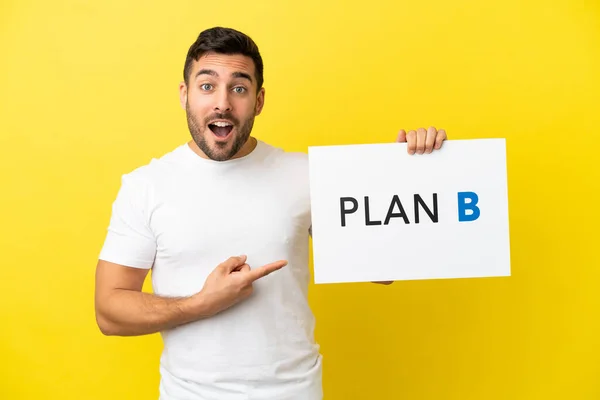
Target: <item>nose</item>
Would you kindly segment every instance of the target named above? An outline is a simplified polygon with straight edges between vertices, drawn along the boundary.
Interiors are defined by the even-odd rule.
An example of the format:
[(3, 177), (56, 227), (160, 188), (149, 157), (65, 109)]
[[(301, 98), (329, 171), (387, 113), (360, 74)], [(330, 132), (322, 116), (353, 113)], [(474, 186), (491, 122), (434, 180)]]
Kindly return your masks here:
[(227, 90), (221, 90), (216, 94), (215, 98), (214, 111), (221, 112), (221, 113), (230, 111), (232, 110), (231, 103), (229, 97), (229, 91)]

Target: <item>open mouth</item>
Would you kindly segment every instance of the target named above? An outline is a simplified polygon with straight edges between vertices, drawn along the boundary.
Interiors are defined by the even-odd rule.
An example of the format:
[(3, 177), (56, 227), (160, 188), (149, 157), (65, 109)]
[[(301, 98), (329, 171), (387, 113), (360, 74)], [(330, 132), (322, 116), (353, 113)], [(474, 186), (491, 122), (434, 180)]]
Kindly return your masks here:
[(218, 121), (216, 122), (210, 123), (208, 126), (209, 128), (215, 135), (216, 136), (220, 138), (226, 138), (231, 132), (233, 128), (233, 124), (231, 122), (225, 121)]

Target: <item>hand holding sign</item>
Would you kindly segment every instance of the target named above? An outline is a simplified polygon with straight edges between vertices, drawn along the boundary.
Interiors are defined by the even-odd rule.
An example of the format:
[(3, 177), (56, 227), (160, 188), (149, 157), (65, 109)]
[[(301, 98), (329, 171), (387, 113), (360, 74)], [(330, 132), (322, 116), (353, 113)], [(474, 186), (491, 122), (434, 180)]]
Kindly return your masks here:
[(404, 130), (400, 130), (396, 141), (402, 143), (407, 142), (407, 150), (409, 154), (430, 154), (434, 149), (439, 150), (442, 146), (443, 141), (447, 139), (446, 131), (442, 129), (438, 130), (434, 127), (429, 127), (426, 131), (423, 127), (416, 130), (409, 130), (408, 133)]

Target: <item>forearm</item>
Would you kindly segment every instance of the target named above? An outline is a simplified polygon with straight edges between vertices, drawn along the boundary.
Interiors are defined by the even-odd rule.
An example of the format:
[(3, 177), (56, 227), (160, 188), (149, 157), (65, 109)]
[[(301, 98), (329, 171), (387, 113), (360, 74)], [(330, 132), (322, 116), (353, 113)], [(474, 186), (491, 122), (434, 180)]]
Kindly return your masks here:
[(162, 297), (152, 294), (138, 291), (122, 289), (112, 289), (97, 306), (97, 319), (99, 327), (105, 335), (128, 336), (133, 336), (150, 334), (173, 328), (208, 316), (204, 309), (202, 299), (197, 295), (184, 298), (174, 298)]

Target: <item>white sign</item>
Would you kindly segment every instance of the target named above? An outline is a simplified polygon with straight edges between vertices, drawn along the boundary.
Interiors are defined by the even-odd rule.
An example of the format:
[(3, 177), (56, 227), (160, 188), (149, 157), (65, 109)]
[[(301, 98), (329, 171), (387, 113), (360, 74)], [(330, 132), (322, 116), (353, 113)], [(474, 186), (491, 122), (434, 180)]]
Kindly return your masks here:
[(328, 283), (504, 276), (510, 276), (510, 257), (506, 166), (506, 145), (504, 139), (479, 139), (475, 140), (446, 140), (441, 149), (430, 154), (408, 155), (406, 143), (329, 146), (309, 147), (309, 154), (314, 267), (314, 283)]

